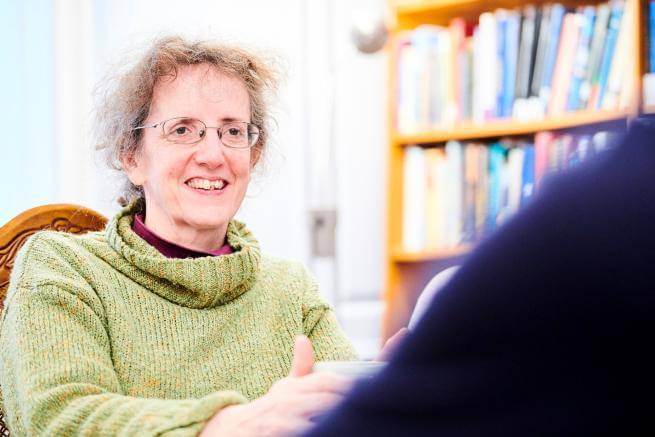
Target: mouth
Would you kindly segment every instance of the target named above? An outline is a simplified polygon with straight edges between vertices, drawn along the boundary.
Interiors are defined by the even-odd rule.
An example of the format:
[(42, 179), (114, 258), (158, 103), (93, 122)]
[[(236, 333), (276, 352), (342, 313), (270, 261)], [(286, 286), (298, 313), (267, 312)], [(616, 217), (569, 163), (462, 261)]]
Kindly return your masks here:
[(185, 182), (185, 185), (197, 191), (205, 193), (214, 192), (222, 192), (229, 184), (226, 180), (222, 179), (213, 179), (195, 178), (191, 178)]

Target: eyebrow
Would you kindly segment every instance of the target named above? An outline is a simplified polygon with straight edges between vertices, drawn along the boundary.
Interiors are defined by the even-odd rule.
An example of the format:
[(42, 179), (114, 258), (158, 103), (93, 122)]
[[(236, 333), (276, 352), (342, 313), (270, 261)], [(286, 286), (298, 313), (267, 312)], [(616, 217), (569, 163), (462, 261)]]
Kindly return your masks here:
[(237, 118), (231, 117), (225, 117), (221, 119), (218, 121), (225, 122), (234, 122), (238, 121), (241, 122), (246, 121), (247, 123), (247, 120), (242, 120)]

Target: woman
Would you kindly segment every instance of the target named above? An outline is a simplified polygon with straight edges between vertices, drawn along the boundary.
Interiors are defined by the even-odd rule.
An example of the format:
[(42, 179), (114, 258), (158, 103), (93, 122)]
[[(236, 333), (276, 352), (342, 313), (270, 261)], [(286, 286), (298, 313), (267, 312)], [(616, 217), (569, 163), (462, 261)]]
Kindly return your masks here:
[(177, 37), (158, 41), (135, 66), (112, 82), (99, 112), (101, 147), (114, 157), (129, 180), (127, 194), (129, 204), (111, 220), (105, 231), (79, 236), (43, 231), (29, 240), (18, 255), (7, 297), (0, 331), (2, 406), (13, 435), (141, 434), (209, 435), (238, 433), (251, 434), (301, 432), (317, 414), (339, 401), (349, 382), (330, 374), (310, 374), (314, 355), (316, 360), (349, 360), (357, 357), (331, 311), (318, 294), (316, 283), (301, 265), (261, 255), (257, 241), (244, 225), (232, 219), (244, 198), (252, 170), (266, 148), (268, 113), (266, 98), (276, 87), (276, 75), (261, 59), (241, 49), (205, 43), (189, 43)]

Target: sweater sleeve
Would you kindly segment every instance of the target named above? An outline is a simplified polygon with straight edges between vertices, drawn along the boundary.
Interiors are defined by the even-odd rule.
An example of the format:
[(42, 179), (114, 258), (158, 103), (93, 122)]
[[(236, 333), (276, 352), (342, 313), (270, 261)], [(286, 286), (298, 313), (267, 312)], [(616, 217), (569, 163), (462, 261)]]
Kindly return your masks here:
[(234, 391), (215, 392), (199, 399), (147, 399), (124, 395), (112, 362), (110, 344), (105, 325), (102, 304), (92, 289), (80, 276), (57, 265), (57, 258), (45, 256), (47, 242), (40, 242), (36, 235), (19, 254), (0, 323), (0, 382), (6, 419), (13, 435), (196, 435), (219, 409), (229, 405), (246, 402), (245, 397)]
[(320, 296), (316, 280), (303, 268), (305, 279), (305, 288), (303, 300), (303, 330), (312, 343), (316, 361), (349, 361), (358, 359), (357, 353), (340, 326), (333, 310)]

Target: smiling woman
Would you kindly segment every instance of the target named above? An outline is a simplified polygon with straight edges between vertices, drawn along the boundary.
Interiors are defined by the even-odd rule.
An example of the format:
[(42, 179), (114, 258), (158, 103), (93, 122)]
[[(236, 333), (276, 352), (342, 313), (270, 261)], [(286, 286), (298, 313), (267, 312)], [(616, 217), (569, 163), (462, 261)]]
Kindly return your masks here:
[(241, 49), (207, 42), (188, 42), (176, 37), (156, 41), (141, 60), (118, 76), (107, 80), (97, 119), (100, 149), (107, 153), (110, 163), (126, 175), (125, 206), (101, 232), (78, 236), (48, 232), (38, 233), (23, 246), (14, 266), (0, 326), (0, 402), (13, 435), (89, 434), (188, 435), (232, 435), (236, 430), (247, 435), (299, 433), (343, 396), (349, 382), (331, 374), (310, 374), (314, 360), (348, 360), (356, 358), (331, 309), (320, 297), (315, 281), (301, 265), (261, 254), (257, 241), (245, 225), (232, 219), (244, 199), (253, 167), (259, 162), (267, 142), (268, 100), (275, 92), (277, 75), (262, 58)]

